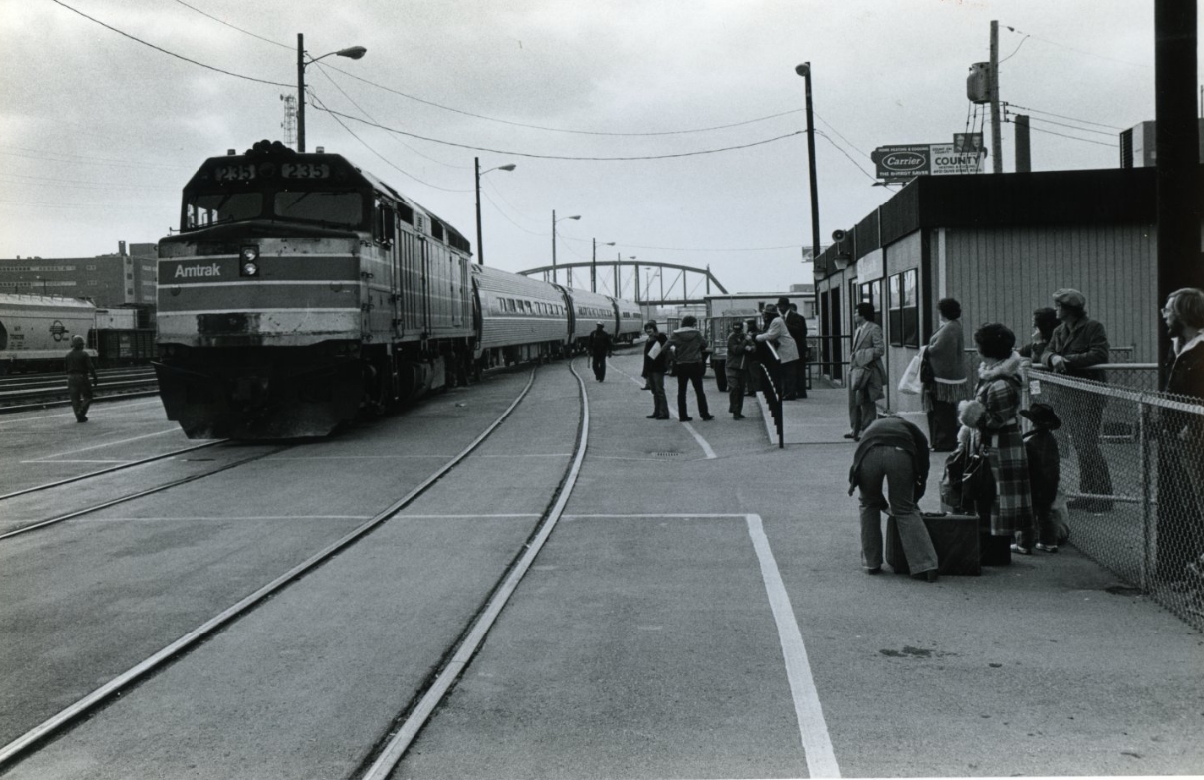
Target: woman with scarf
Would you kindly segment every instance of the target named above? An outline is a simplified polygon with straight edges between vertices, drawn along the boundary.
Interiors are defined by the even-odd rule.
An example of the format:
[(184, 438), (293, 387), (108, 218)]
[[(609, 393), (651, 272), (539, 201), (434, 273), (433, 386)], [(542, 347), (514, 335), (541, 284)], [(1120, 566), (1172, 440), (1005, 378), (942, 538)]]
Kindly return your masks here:
[[(1031, 527), (1034, 518), (1031, 498), (1027, 460), (1019, 418), (1021, 399), (1021, 358), (1013, 349), (1016, 341), (1013, 332), (1001, 323), (989, 323), (975, 332), (974, 339), (983, 361), (978, 370), (979, 379), (975, 399), (982, 404), (984, 411), (977, 424), (973, 443), (985, 452), (995, 484), (995, 496), (989, 508), (991, 536), (1011, 536), (1018, 530)], [(1012, 551), (1023, 555), (1031, 554), (1031, 549), (1013, 543)]]
[(960, 321), (961, 309), (959, 301), (946, 297), (938, 302), (940, 325), (928, 343), (924, 358), (927, 368), (921, 370), (923, 389), (923, 407), (927, 414), (930, 441), (933, 451), (948, 452), (955, 450), (959, 425), (957, 418), (957, 404), (966, 399), (968, 387), (965, 356), (964, 335)]

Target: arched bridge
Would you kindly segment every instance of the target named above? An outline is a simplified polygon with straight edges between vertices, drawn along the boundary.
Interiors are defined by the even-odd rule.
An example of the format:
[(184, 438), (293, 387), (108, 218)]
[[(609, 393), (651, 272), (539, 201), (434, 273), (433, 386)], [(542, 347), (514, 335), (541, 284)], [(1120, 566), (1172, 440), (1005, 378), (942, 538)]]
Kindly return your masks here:
[(705, 295), (711, 294), (713, 284), (720, 294), (728, 292), (709, 269), (667, 263), (630, 260), (605, 260), (562, 263), (519, 271), (521, 275), (532, 276), (540, 275), (546, 281), (565, 283), (569, 287), (584, 288), (651, 306), (665, 306), (703, 304)]

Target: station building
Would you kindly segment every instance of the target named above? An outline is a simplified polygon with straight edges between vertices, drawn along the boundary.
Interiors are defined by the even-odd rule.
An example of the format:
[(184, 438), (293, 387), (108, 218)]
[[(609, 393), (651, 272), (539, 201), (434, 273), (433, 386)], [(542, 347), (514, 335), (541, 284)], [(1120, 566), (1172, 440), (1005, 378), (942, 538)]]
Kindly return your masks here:
[[(919, 176), (849, 230), (818, 257), (814, 266), (821, 342), (820, 372), (842, 382), (857, 302), (872, 302), (887, 343), (887, 408), (897, 412), (919, 410), (920, 399), (896, 391), (902, 372), (939, 325), (935, 303), (946, 296), (959, 300), (969, 349), (975, 328), (986, 322), (1003, 322), (1016, 333), (1018, 345), (1030, 341), (1033, 309), (1052, 305), (1051, 294), (1058, 288), (1076, 288), (1086, 294), (1088, 315), (1104, 323), (1112, 348), (1130, 362), (1158, 362), (1157, 345), (1161, 302), (1157, 300), (1156, 205), (1156, 171), (1153, 167), (965, 176)], [(1199, 255), (1183, 262), (1201, 262)]]
[(128, 305), (155, 306), (156, 300), (158, 250), (155, 243), (128, 244), (119, 240), (117, 253), (78, 258), (52, 258), (32, 257), (0, 258), (0, 292), (90, 299), (100, 308), (115, 308)]

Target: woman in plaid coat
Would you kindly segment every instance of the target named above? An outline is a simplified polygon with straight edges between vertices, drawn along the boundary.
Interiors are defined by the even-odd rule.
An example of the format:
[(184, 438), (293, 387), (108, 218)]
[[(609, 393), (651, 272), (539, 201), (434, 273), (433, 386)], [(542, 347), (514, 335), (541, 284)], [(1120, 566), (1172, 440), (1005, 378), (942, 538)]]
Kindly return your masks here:
[(973, 336), (983, 361), (978, 370), (979, 378), (976, 398), (986, 410), (978, 424), (980, 435), (996, 485), (996, 496), (991, 508), (991, 532), (993, 536), (1009, 536), (1019, 529), (1031, 527), (1033, 515), (1027, 460), (1020, 424), (1019, 412), (1021, 400), (1021, 356), (1013, 351), (1015, 336), (1005, 325), (993, 323), (982, 326)]

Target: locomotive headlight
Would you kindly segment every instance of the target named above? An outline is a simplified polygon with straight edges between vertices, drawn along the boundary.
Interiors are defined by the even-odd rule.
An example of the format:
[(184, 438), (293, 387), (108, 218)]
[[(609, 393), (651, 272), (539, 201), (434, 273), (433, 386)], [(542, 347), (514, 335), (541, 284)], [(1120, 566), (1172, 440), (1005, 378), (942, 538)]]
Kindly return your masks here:
[(239, 269), (240, 268), (240, 277), (258, 277), (260, 272), (258, 263), (259, 255), (259, 251), (257, 246), (245, 246), (240, 249)]

